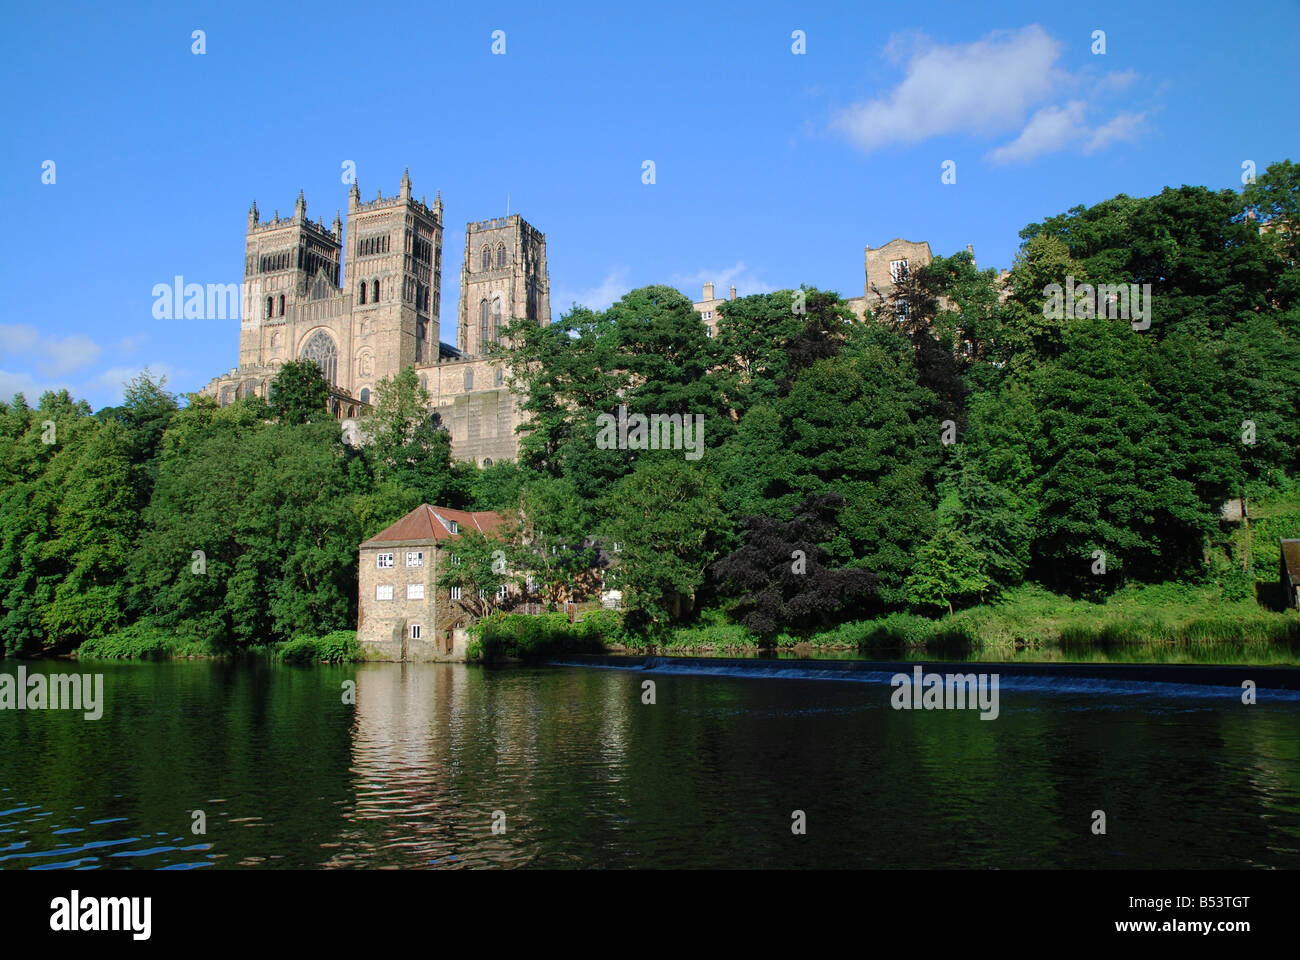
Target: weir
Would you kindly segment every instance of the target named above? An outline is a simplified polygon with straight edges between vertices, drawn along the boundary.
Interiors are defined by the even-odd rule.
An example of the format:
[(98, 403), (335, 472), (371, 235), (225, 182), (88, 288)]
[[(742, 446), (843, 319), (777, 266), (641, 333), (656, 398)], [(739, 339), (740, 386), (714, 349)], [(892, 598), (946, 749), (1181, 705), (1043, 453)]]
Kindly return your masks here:
[(938, 672), (951, 671), (997, 673), (1004, 689), (1067, 693), (1116, 693), (1222, 697), (1229, 694), (1239, 700), (1243, 682), (1250, 681), (1271, 697), (1300, 701), (1300, 668), (1235, 666), (1042, 663), (1012, 663), (992, 661), (947, 661), (787, 660), (771, 658), (726, 658), (659, 656), (577, 655), (545, 660), (547, 665), (632, 670), (669, 674), (800, 680), (826, 680), (888, 684), (895, 673), (910, 672), (919, 665)]

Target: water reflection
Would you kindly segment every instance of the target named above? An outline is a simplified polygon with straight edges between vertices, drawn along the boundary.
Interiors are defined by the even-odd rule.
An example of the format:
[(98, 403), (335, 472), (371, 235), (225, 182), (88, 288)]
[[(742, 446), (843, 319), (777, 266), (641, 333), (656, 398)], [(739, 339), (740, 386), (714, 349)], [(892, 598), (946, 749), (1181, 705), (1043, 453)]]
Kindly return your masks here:
[[(887, 683), (767, 679), (559, 667), (490, 670), (447, 663), (304, 668), (197, 663), (107, 665), (105, 717), (95, 723), (57, 712), (0, 712), (0, 869), (224, 868), (707, 867), (1300, 867), (1300, 698), (1279, 697), (1245, 708), (1233, 691), (1069, 683), (1003, 684), (1000, 718), (982, 722), (975, 711), (893, 711)], [(1107, 836), (1091, 835), (1091, 811), (1107, 811)], [(655, 704), (643, 704), (641, 682), (654, 676)], [(808, 819), (806, 836), (790, 832), (796, 809)], [(191, 833), (194, 810), (205, 811), (207, 833)], [(349, 680), (356, 681), (355, 705), (340, 695)]]

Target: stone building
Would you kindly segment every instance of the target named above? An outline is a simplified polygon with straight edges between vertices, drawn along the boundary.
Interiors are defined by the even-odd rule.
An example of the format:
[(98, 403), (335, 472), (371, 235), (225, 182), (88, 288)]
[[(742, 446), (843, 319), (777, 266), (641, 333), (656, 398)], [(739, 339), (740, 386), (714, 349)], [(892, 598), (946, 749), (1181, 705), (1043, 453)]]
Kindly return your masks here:
[(488, 356), (504, 325), (517, 316), (547, 325), (550, 318), (545, 236), (517, 215), (467, 224), (455, 346), (440, 341), (440, 316), (443, 204), (439, 193), (432, 204), (414, 198), (409, 172), (403, 175), (397, 195), (363, 202), (356, 182), (349, 192), (346, 232), (337, 212), (331, 227), (307, 219), (305, 199), (300, 191), (292, 217), (262, 220), (255, 202), (248, 215), (238, 366), (200, 390), (224, 405), (248, 395), (266, 396), (279, 365), (290, 358), (316, 361), (331, 386), (331, 413), (345, 419), (368, 413), (376, 383), (412, 365), (431, 396), (430, 406), (451, 435), (453, 457), (483, 464), (516, 457), (519, 412), (507, 385), (503, 362)]
[[(892, 295), (899, 279), (908, 272), (929, 264), (934, 259), (928, 242), (913, 242), (897, 238), (878, 248), (864, 247), (864, 277), (863, 296), (844, 299), (859, 321), (865, 320), (869, 312), (878, 310)], [(694, 307), (708, 328), (709, 336), (716, 335), (719, 311), (728, 301), (714, 296), (715, 285), (709, 281), (703, 285), (702, 299), (694, 303)], [(736, 300), (736, 288), (731, 286), (729, 300)], [(973, 248), (969, 244), (966, 249), (973, 256)]]
[[(711, 282), (703, 283), (702, 300), (693, 304), (695, 310), (699, 313), (706, 326), (709, 338), (715, 336), (719, 319), (719, 308), (728, 301), (714, 296), (715, 285)], [(737, 295), (735, 286), (731, 285), (728, 300), (735, 300)]]
[(359, 546), (357, 637), (368, 660), (464, 660), (468, 638), (464, 629), (473, 618), (467, 608), (460, 603), (459, 588), (440, 591), (435, 584), (445, 564), (456, 562), (455, 545), (465, 531), (476, 530), (490, 536), (505, 520), (500, 514), (489, 512), (468, 512), (423, 504)]

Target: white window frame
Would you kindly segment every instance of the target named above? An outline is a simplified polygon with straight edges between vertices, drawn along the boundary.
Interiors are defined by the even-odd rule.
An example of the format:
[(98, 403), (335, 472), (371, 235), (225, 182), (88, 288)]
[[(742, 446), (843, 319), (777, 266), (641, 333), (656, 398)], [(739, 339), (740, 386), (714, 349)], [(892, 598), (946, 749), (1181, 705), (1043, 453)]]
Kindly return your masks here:
[(461, 565), (461, 558), (457, 555), (453, 554), (449, 554), (449, 561), (451, 565)]
[(423, 567), (423, 551), (406, 551), (406, 567)]
[(462, 599), (462, 588), (459, 586), (452, 586), (449, 590), (449, 596), (451, 600), (458, 601)]
[(393, 588), (391, 584), (378, 584), (376, 587), (376, 601), (391, 601), (393, 598)]
[(381, 553), (376, 555), (376, 564), (377, 568), (384, 569), (392, 568), (394, 565), (394, 553)]
[(496, 597), (499, 601), (507, 599), (509, 594), (509, 589), (507, 584), (502, 584), (498, 586)]
[(415, 640), (420, 639), (421, 629), (421, 625), (417, 623), (415, 624), (410, 624), (409, 634), (410, 632), (410, 639)]
[(422, 600), (425, 598), (424, 593), (424, 583), (412, 583), (407, 585), (407, 593), (406, 598), (409, 600)]
[(892, 260), (889, 264), (889, 269), (891, 281), (896, 284), (907, 277), (908, 273), (908, 260), (904, 258), (897, 260)]

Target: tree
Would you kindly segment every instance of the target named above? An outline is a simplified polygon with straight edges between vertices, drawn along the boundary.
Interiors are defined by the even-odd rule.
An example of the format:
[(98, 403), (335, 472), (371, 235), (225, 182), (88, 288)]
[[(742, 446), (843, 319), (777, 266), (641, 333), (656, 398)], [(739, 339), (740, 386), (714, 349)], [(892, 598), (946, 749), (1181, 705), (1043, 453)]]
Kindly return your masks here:
[(693, 609), (697, 590), (704, 584), (708, 565), (715, 559), (723, 518), (718, 506), (716, 482), (701, 468), (668, 453), (643, 456), (632, 473), (617, 484), (602, 509), (606, 518), (601, 539), (621, 543), (620, 577), (624, 592), (624, 603), (632, 622), (651, 627), (662, 627)]
[(1278, 256), (1294, 268), (1300, 265), (1300, 166), (1287, 159), (1269, 165), (1264, 173), (1258, 175), (1253, 183), (1246, 185), (1242, 191), (1242, 201), (1264, 230), (1264, 238), (1277, 250)]
[(992, 583), (985, 569), (984, 557), (957, 531), (943, 526), (920, 549), (914, 569), (907, 579), (906, 588), (909, 602), (922, 609), (945, 608), (952, 614), (956, 603), (968, 603), (982, 597)]
[(374, 412), (366, 421), (363, 428), (370, 440), (364, 449), (379, 482), (395, 482), (416, 491), (421, 501), (451, 507), (461, 507), (464, 503), (467, 478), (452, 469), (450, 449), (450, 436), (434, 413), (429, 410), (429, 393), (420, 384), (414, 368), (408, 366), (392, 377), (381, 379), (376, 386)]
[(317, 364), (312, 360), (289, 361), (281, 364), (276, 377), (271, 384), (268, 405), (272, 415), (282, 423), (289, 425), (298, 425), (328, 417), (328, 403), (330, 387)]
[(834, 537), (836, 516), (845, 500), (836, 493), (810, 497), (799, 505), (792, 520), (784, 521), (758, 516), (745, 518), (745, 545), (713, 564), (711, 570), (721, 592), (740, 595), (735, 608), (740, 623), (766, 640), (783, 629), (797, 630), (831, 624), (838, 615), (859, 605), (875, 591), (876, 576), (865, 569), (828, 567), (829, 552), (821, 545)]
[[(516, 538), (517, 528), (513, 522), (508, 522), (489, 537), (476, 530), (464, 530), (449, 551), (451, 555), (441, 569), (436, 582), (439, 590), (461, 589), (461, 597), (456, 602), (476, 618), (481, 618), (514, 601), (524, 580), (524, 570), (528, 555), (520, 549)], [(503, 586), (516, 588), (503, 599), (497, 592)]]

